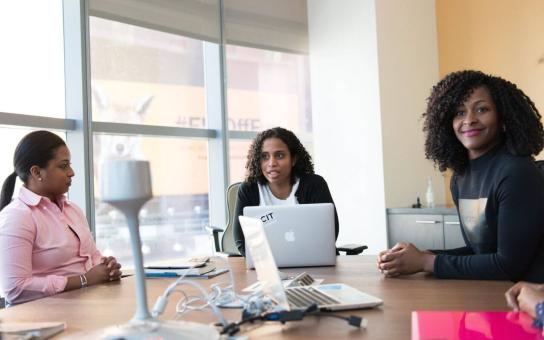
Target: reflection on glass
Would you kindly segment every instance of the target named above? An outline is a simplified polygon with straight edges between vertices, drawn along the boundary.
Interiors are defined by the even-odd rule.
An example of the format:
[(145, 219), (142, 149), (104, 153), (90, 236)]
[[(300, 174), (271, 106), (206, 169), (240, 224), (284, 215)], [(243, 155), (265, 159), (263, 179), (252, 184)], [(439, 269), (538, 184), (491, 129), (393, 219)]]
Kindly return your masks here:
[(93, 120), (98, 121), (173, 126), (193, 128), (206, 128), (203, 53), (203, 42), (195, 39), (95, 17), (90, 17), (92, 95)]
[(291, 130), (301, 138), (312, 132), (311, 104), (308, 55), (286, 53), (282, 52), (228, 45), (226, 53), (227, 66), (229, 127), (230, 130), (250, 131), (258, 131), (277, 126), (281, 126)]
[(229, 165), (230, 183), (234, 183), (244, 181), (246, 173), (245, 167), (247, 162), (247, 157), (249, 148), (252, 141), (250, 140), (229, 140)]
[[(212, 250), (212, 243), (204, 226), (209, 223), (209, 215), (207, 155), (207, 141), (181, 139), (97, 134), (94, 138), (94, 149), (99, 151), (94, 153), (96, 206), (95, 204), (97, 247), (106, 255), (113, 255), (126, 264), (132, 263), (130, 247), (130, 239), (123, 215), (111, 206), (101, 202), (99, 195), (100, 172), (101, 164), (108, 159), (145, 159), (150, 161), (154, 197), (144, 205), (140, 212), (140, 232), (142, 240), (142, 250), (146, 261), (189, 256), (210, 254)], [(123, 143), (127, 144), (121, 148), (132, 151), (124, 156), (115, 156), (115, 152)], [(113, 155), (107, 151), (108, 147), (114, 149)]]

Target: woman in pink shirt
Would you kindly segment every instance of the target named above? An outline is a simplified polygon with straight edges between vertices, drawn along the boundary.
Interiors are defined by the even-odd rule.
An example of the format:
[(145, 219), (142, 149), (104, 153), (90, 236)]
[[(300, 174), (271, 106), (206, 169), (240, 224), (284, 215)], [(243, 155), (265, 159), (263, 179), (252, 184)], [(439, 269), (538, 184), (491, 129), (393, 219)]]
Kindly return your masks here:
[[(64, 195), (69, 189), (74, 172), (70, 164), (70, 153), (64, 141), (56, 135), (47, 131), (35, 131), (25, 136), (17, 146), (14, 156), (14, 171), (3, 183), (0, 200), (0, 286), (8, 304), (15, 304), (55, 294), (61, 292), (121, 279), (120, 264), (112, 257), (102, 257), (97, 249), (82, 211)], [(12, 200), (16, 177), (20, 178), (24, 184), (19, 193), (18, 197)]]

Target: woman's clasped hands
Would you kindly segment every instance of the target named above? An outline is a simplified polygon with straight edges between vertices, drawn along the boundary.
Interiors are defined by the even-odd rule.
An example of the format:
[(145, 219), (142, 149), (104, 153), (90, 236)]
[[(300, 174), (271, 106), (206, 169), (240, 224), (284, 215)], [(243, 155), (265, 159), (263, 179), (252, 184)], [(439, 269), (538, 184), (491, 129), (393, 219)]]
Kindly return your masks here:
[(412, 274), (423, 271), (432, 273), (434, 270), (434, 266), (435, 254), (429, 251), (422, 251), (410, 243), (400, 242), (390, 249), (380, 252), (377, 259), (377, 265), (382, 274), (388, 277), (393, 277), (404, 274)]
[(89, 270), (85, 275), (87, 279), (89, 285), (101, 283), (118, 280), (121, 278), (122, 273), (120, 269), (122, 265), (116, 261), (115, 257), (110, 256), (108, 257), (102, 257), (100, 263)]

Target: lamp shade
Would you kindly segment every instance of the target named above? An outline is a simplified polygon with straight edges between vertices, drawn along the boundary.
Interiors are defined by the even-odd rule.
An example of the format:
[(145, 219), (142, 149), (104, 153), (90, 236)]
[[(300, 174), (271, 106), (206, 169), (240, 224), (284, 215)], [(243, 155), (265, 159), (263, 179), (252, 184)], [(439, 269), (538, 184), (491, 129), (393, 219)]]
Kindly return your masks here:
[(149, 162), (140, 160), (108, 160), (103, 163), (101, 175), (101, 197), (102, 201), (109, 203), (132, 201), (146, 201), (152, 197), (152, 189)]

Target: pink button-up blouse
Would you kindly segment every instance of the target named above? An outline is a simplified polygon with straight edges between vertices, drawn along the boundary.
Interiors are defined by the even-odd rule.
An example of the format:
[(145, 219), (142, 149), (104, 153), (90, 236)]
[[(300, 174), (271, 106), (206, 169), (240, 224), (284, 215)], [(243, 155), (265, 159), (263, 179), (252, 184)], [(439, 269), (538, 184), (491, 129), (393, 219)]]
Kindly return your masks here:
[(69, 276), (80, 275), (85, 273), (94, 266), (100, 263), (101, 255), (97, 249), (89, 229), (88, 224), (82, 212), (75, 204), (71, 203), (63, 196), (59, 199), (59, 205), (52, 202), (47, 198), (36, 194), (22, 186), (18, 197), (0, 212), (0, 284), (3, 294), (9, 304), (15, 304), (55, 294), (64, 291)]

